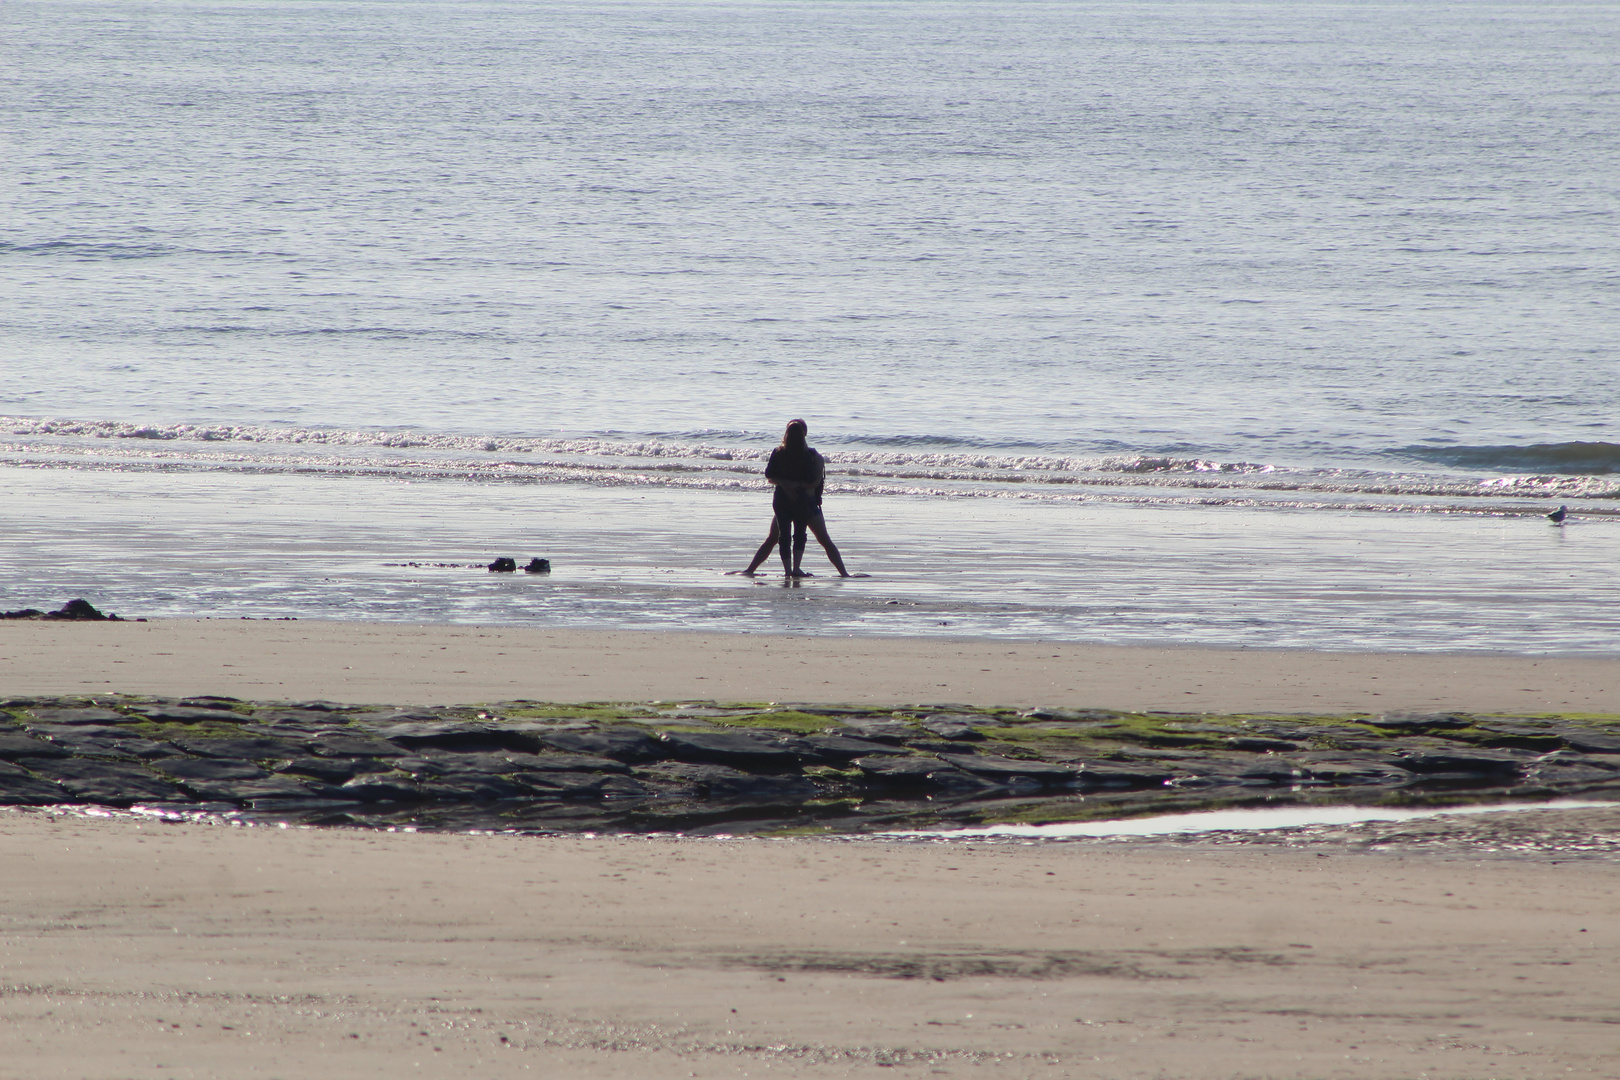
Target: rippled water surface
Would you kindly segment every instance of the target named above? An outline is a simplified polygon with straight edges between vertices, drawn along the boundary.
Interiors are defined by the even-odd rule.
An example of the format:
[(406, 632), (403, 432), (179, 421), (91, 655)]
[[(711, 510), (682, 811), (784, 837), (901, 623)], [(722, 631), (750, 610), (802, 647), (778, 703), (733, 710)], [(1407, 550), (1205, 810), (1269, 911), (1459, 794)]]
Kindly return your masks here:
[[(1614, 343), (1620, 240), (1620, 14), (1611, 3), (624, 3), (10, 2), (0, 8), (0, 131), (10, 162), (0, 193), (0, 604), (40, 606), (67, 589), (143, 614), (249, 613), (876, 632), (969, 632), (1080, 639), (1614, 652), (1620, 545), (1620, 369)], [(717, 573), (745, 562), (766, 521), (760, 455), (799, 414), (833, 465), (828, 518), (867, 579), (776, 591)], [(388, 566), (413, 560), (476, 562), (518, 551), (558, 556), (548, 583)], [(1559, 530), (1539, 516), (1566, 502), (1575, 516)]]

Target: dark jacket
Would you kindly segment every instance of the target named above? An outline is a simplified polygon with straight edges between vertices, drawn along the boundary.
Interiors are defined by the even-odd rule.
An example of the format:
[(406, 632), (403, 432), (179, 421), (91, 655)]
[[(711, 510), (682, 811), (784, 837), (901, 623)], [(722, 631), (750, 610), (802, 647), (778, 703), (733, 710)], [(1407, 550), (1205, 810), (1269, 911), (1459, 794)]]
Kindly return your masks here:
[(767, 479), (785, 482), (778, 484), (773, 499), (773, 507), (778, 515), (800, 520), (820, 506), (824, 482), (825, 464), (820, 454), (808, 445), (801, 449), (779, 446), (772, 452), (765, 471)]

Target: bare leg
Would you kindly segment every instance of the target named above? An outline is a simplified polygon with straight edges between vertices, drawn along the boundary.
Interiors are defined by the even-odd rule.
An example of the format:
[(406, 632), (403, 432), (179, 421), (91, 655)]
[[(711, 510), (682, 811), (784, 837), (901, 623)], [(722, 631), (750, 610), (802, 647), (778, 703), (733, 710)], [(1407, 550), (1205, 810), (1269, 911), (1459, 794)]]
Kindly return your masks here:
[(842, 578), (851, 576), (846, 569), (838, 549), (831, 540), (823, 521), (811, 521), (809, 525), (830, 561)]
[(777, 516), (776, 525), (780, 555), (785, 575), (791, 577), (793, 573), (792, 546), (792, 535), (793, 531), (791, 519), (784, 516)]
[(811, 576), (803, 571), (801, 565), (807, 539), (805, 523), (795, 523), (794, 535), (792, 569), (791, 573), (793, 577)]
[(749, 576), (753, 576), (758, 567), (768, 558), (772, 550), (778, 546), (779, 528), (776, 520), (773, 516), (768, 536), (758, 549), (748, 567), (742, 574)]

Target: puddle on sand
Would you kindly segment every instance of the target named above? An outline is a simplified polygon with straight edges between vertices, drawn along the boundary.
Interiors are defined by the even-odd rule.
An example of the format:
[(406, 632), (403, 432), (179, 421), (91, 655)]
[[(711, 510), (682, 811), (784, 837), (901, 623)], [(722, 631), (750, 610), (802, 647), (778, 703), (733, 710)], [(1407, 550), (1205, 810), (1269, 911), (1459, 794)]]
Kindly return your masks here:
[(966, 838), (991, 837), (1046, 839), (1157, 836), (1205, 832), (1260, 831), (1320, 825), (1351, 825), (1369, 822), (1406, 821), (1452, 815), (1474, 815), (1491, 813), (1616, 807), (1620, 803), (1595, 801), (1561, 800), (1542, 803), (1500, 804), (1414, 809), (1346, 806), (1299, 806), (1211, 811), (1116, 820), (1032, 825), (999, 825), (976, 828), (895, 832), (877, 834), (890, 837)]

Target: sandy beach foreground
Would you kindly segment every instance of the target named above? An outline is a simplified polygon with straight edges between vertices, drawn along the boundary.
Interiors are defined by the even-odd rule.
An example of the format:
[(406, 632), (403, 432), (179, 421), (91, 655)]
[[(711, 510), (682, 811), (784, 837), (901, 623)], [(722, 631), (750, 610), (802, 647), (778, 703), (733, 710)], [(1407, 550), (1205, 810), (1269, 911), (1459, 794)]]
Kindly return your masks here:
[(1503, 713), (1620, 713), (1620, 657), (1562, 658), (1491, 654), (1337, 653), (1290, 650), (1113, 647), (1041, 642), (897, 638), (825, 638), (661, 632), (626, 632), (297, 621), (170, 620), (146, 623), (0, 622), (0, 695), (126, 693), (170, 695), (219, 694), (259, 700), (325, 699), (349, 703), (451, 704), (526, 699), (564, 702), (689, 699), (887, 704), (943, 702), (998, 706), (1069, 706), (1137, 710), (1322, 712), (1459, 709)]
[(166, 824), (10, 811), (0, 813), (0, 1078), (23, 1078), (523, 1076), (616, 1077), (853, 1076), (1446, 1078), (1612, 1076), (1620, 1039), (1614, 992), (1616, 865), (1547, 857), (1424, 855), (1317, 848), (1071, 844), (1029, 845), (428, 835)]
[[(1620, 1014), (1614, 1003), (1617, 863), (1581, 836), (1620, 835), (1620, 811), (1529, 811), (1488, 817), (1562, 821), (1553, 843), (1491, 844), (1478, 820), (1460, 843), (1253, 845), (1154, 842), (1057, 844), (434, 834), (234, 826), (8, 808), (0, 821), (0, 1080), (167, 1078), (912, 1076), (1144, 1078), (1364, 1078), (1611, 1077), (1620, 1054)], [(1620, 660), (1114, 648), (1015, 642), (817, 639), (279, 622), (176, 621), (104, 624), (0, 623), (0, 695), (221, 694), (264, 700), (418, 703), (686, 699), (1068, 706), (1159, 710), (1620, 712)]]

